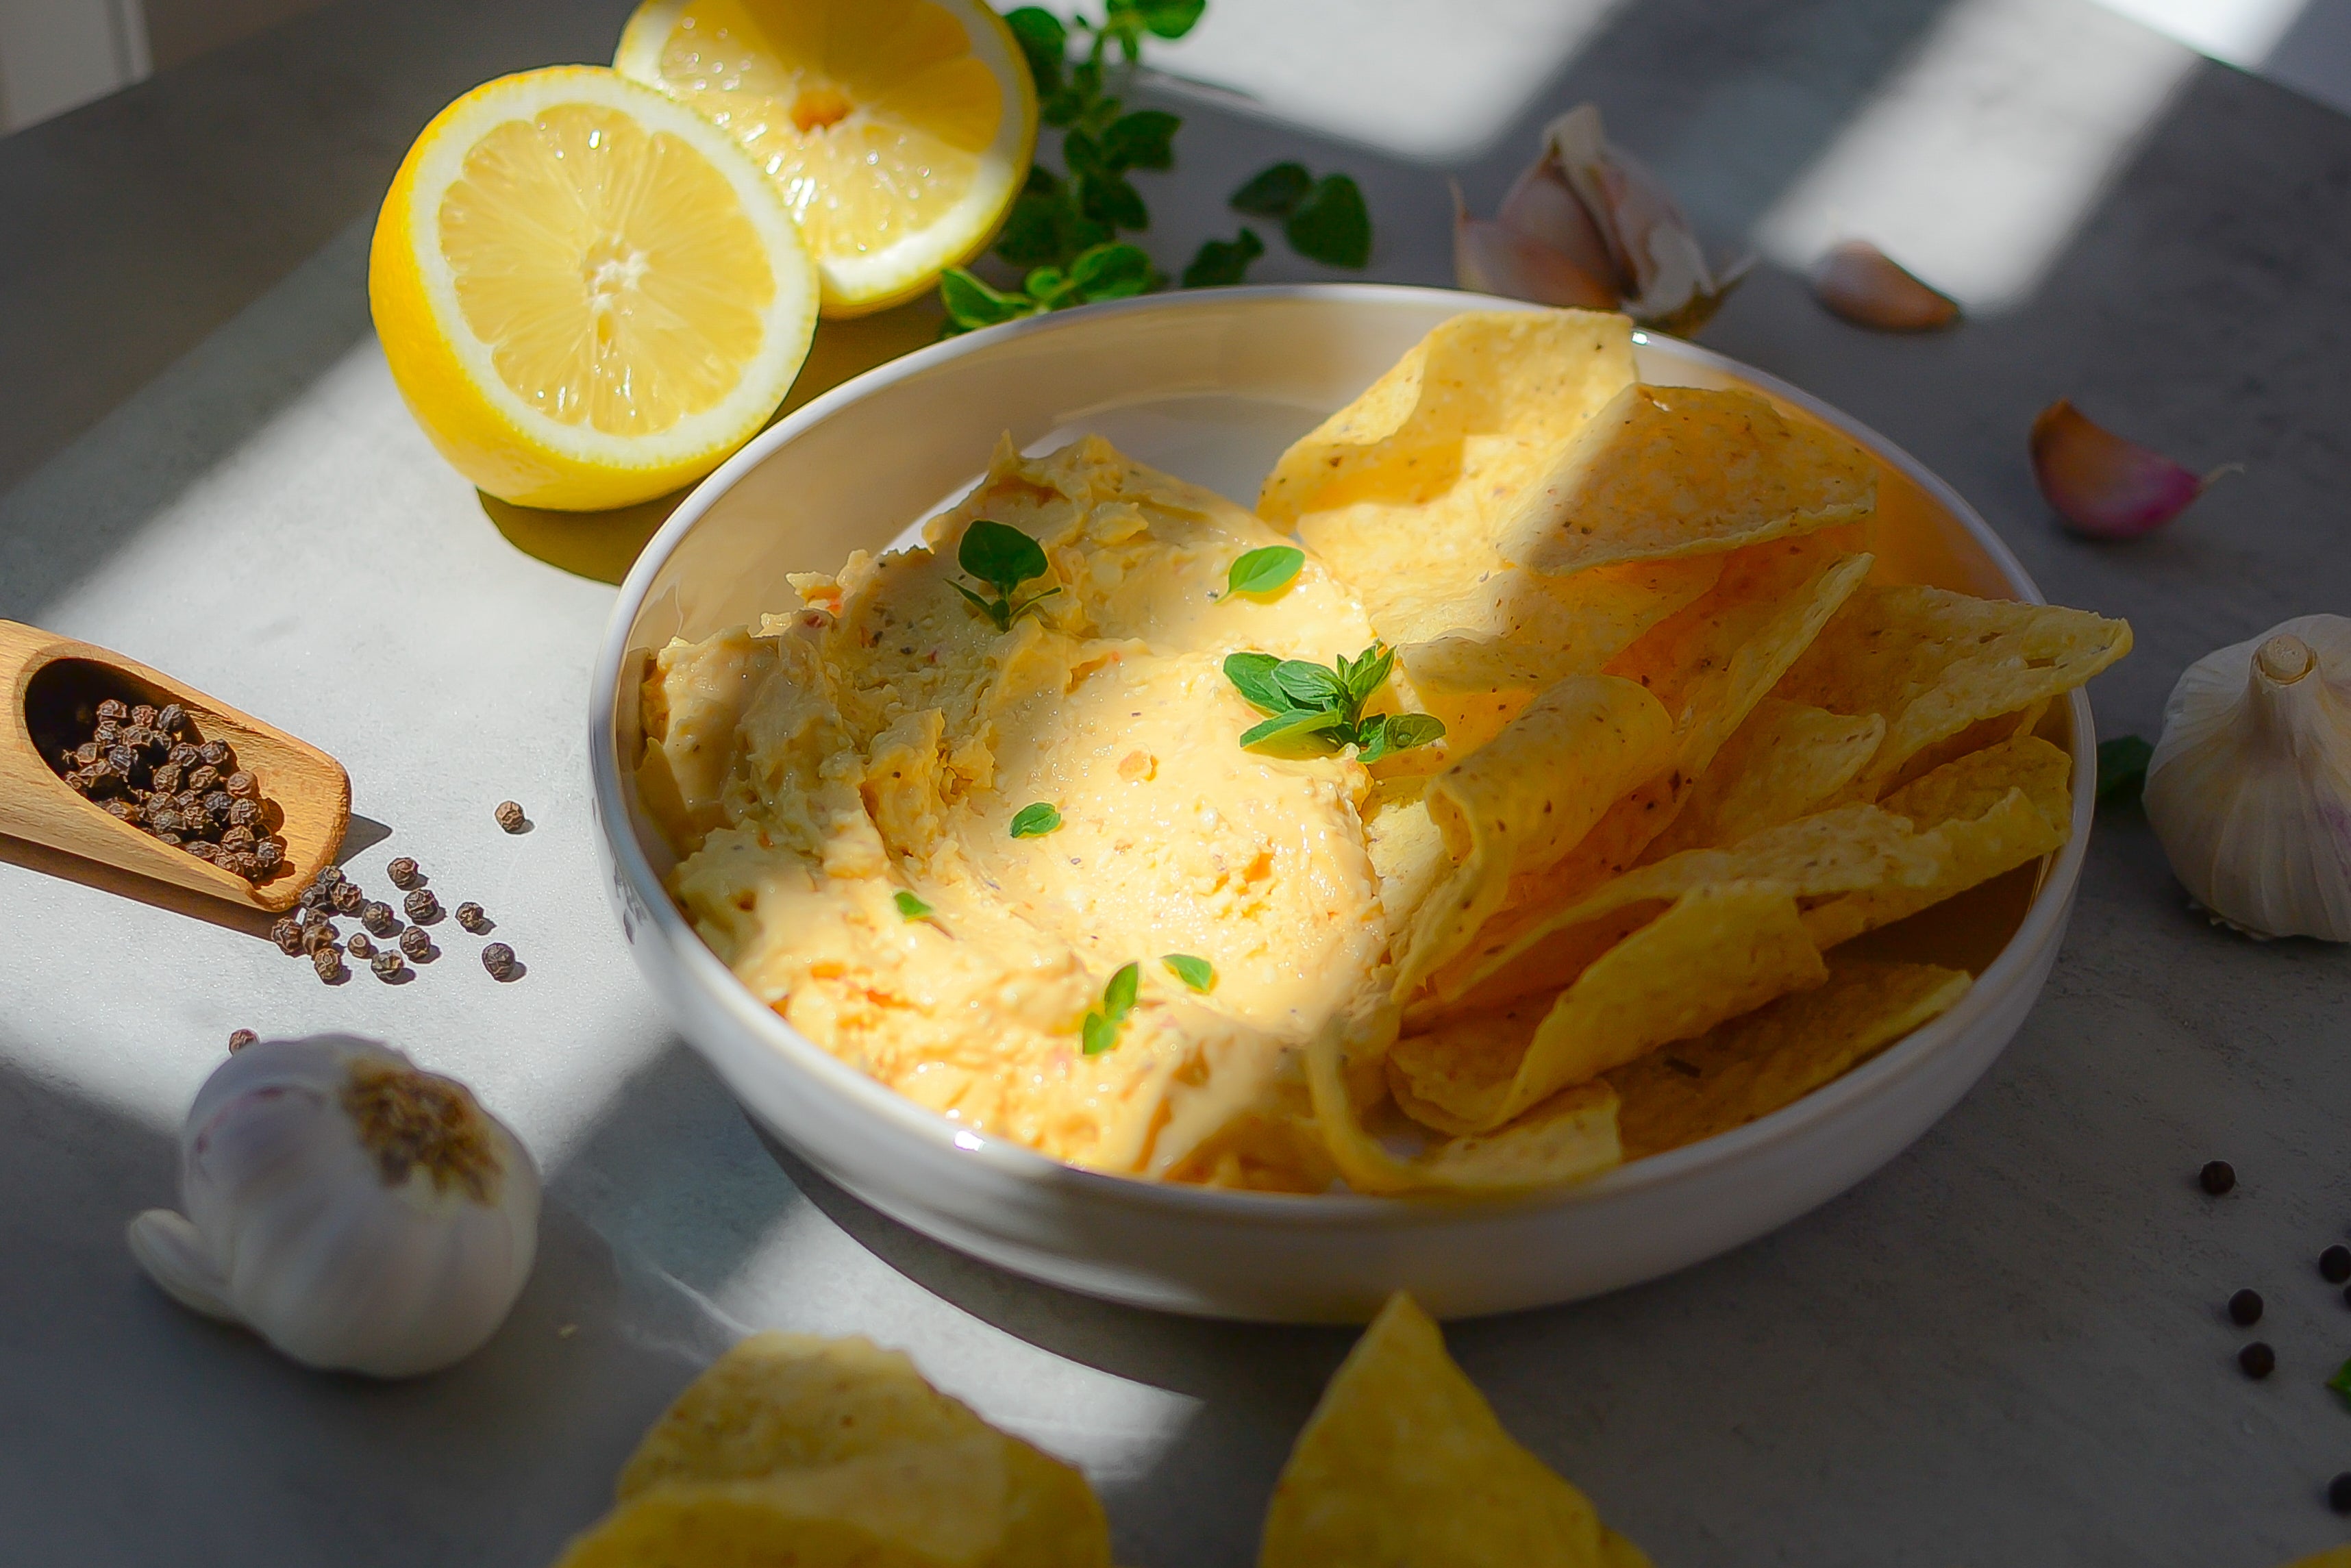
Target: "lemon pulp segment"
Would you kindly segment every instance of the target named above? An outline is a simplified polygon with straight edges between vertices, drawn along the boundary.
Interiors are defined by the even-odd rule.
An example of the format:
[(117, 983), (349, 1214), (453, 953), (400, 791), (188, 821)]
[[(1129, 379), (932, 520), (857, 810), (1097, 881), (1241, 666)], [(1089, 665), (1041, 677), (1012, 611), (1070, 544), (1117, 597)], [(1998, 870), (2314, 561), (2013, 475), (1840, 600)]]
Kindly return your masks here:
[(708, 159), (673, 134), (649, 133), (632, 117), (599, 104), (568, 103), (493, 127), (470, 151), (438, 209), (438, 236), (466, 326), (487, 347), (500, 380), (541, 413), (560, 423), (626, 436), (658, 433), (716, 404), (733, 391), (764, 339), (763, 318), (778, 287), (758, 236)]

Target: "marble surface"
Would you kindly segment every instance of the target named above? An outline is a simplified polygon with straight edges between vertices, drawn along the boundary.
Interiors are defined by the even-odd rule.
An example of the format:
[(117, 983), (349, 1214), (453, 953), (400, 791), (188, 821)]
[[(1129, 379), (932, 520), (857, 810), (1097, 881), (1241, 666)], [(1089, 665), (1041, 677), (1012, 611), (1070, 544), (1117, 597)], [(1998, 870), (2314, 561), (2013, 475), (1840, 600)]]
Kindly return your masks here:
[[(1135, 1568), (1248, 1563), (1272, 1478), (1348, 1335), (1164, 1319), (1053, 1292), (959, 1259), (768, 1155), (633, 976), (593, 879), (581, 752), (586, 671), (612, 591), (515, 547), (407, 419), (367, 328), (362, 280), (371, 212), (407, 137), (450, 94), (503, 68), (601, 54), (623, 6), (342, 4), (0, 145), (0, 613), (110, 643), (306, 735), (351, 765), (366, 883), (397, 852), (422, 859), (444, 901), (486, 904), (530, 973), (497, 987), (455, 932), (410, 985), (322, 987), (232, 914), (127, 892), (21, 845), (0, 842), (0, 1521), (11, 1558), (78, 1563), (543, 1563), (603, 1506), (615, 1467), (650, 1417), (721, 1345), (754, 1325), (866, 1333), (907, 1347), (946, 1388), (1091, 1470)], [(2322, 1491), (2351, 1461), (2351, 1414), (2321, 1383), (2351, 1351), (2351, 1311), (2313, 1262), (2351, 1223), (2351, 954), (2303, 942), (2254, 946), (2190, 914), (2138, 816), (2100, 821), (2067, 947), (2032, 1020), (1982, 1083), (1932, 1134), (1845, 1197), (1729, 1258), (1595, 1302), (1453, 1326), (1450, 1343), (1511, 1427), (1664, 1564), (2271, 1564), (2344, 1538)], [(1945, 337), (1876, 338), (1825, 318), (1782, 261), (1769, 258), (1703, 340), (1842, 404), (1909, 447), (1982, 508), (2053, 598), (2131, 618), (2138, 651), (2093, 688), (2102, 732), (2154, 734), (2165, 692), (2189, 660), (2294, 613), (2351, 609), (2343, 417), (2351, 405), (2351, 122), (2275, 87), (2105, 30), (2128, 26), (2070, 0), (2020, 12), (1981, 0), (1625, 0), (1568, 44), (1489, 144), (1443, 167), (1305, 129), (1312, 113), (1176, 85), (1183, 167), (1151, 183), (1163, 262), (1233, 223), (1222, 194), (1274, 157), (1355, 172), (1381, 225), (1374, 277), (1444, 282), (1447, 172), (1489, 205), (1546, 116), (1591, 97), (1726, 246), (1751, 242), (1834, 161), (1886, 103), (1914, 103), (1942, 37), (2007, 50), (2022, 26), (2093, 73), (2127, 48), (2168, 74), (2131, 122), (2072, 112), (2062, 70), (1926, 95), (1936, 146), (1975, 144), (1949, 120), (1978, 115), (2086, 168), (2025, 282)], [(376, 1032), (475, 1085), (538, 1154), (550, 1191), (539, 1267), (516, 1314), (485, 1353), (446, 1375), (395, 1386), (311, 1375), (170, 1304), (136, 1274), (120, 1238), (131, 1213), (172, 1199), (172, 1134), (238, 1027)], [(2057, 394), (2195, 465), (2245, 464), (2170, 532), (2128, 548), (2073, 542), (2050, 526), (2022, 461), (2032, 413)], [(2247, 1382), (2220, 1303), (2241, 1284), (2264, 1291), (2279, 1373)], [(2238, 1192), (2208, 1199), (2192, 1173), (2216, 1155), (2237, 1163)], [(1948, 200), (1998, 208), (2001, 190), (1953, 175)], [(507, 838), (489, 814), (510, 796), (537, 825)], [(1928, 271), (1954, 225), (1917, 230)], [(1259, 277), (1319, 275), (1277, 254)]]

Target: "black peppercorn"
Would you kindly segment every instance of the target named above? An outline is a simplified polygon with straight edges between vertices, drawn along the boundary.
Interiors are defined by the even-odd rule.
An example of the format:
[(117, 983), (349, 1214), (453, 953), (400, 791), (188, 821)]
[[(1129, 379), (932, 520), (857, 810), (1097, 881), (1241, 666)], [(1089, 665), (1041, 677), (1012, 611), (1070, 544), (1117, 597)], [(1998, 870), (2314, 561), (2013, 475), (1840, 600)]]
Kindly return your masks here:
[(507, 944), (494, 942), (486, 946), (481, 954), (483, 965), (494, 978), (503, 982), (514, 977), (517, 967), (515, 954)]
[(2231, 1321), (2241, 1326), (2250, 1326), (2258, 1322), (2262, 1314), (2264, 1304), (2262, 1299), (2258, 1292), (2250, 1289), (2241, 1289), (2229, 1299), (2227, 1310)]
[(2239, 1353), (2238, 1361), (2242, 1371), (2247, 1376), (2256, 1379), (2266, 1378), (2275, 1368), (2275, 1354), (2271, 1346), (2259, 1341), (2248, 1344)]
[(304, 949), (314, 956), (320, 951), (337, 948), (340, 944), (340, 932), (330, 920), (304, 926), (302, 939)]
[(135, 821), (138, 814), (134, 804), (120, 799), (115, 799), (100, 802), (101, 809), (118, 819), (128, 822)]
[(225, 769), (234, 759), (233, 750), (226, 743), (217, 739), (204, 742), (198, 747), (201, 762), (216, 769)]
[(478, 935), (494, 928), (479, 903), (468, 901), (459, 904), (455, 912), (455, 917), (460, 926), (469, 933)]
[(147, 816), (148, 825), (156, 834), (177, 833), (184, 824), (180, 813), (167, 806), (160, 810), (152, 811)]
[(2227, 1161), (2214, 1160), (2204, 1165), (2199, 1174), (2199, 1182), (2204, 1191), (2212, 1196), (2222, 1196), (2232, 1190), (2236, 1181), (2236, 1176), (2232, 1166)]
[(287, 956), (299, 956), (305, 949), (303, 925), (291, 916), (279, 918), (269, 927), (269, 936)]
[(201, 764), (201, 758), (197, 746), (183, 741), (172, 746), (165, 759), (184, 772)]
[(118, 699), (107, 698), (99, 703), (95, 711), (97, 718), (101, 721), (121, 722), (129, 716), (130, 710), (127, 705)]
[(357, 915), (368, 902), (362, 890), (354, 883), (346, 880), (336, 884), (330, 892), (330, 903), (335, 910), (345, 915)]
[(523, 832), (529, 825), (523, 810), (517, 802), (511, 800), (499, 802), (494, 812), (495, 819), (502, 830), (509, 833)]
[(258, 1035), (251, 1029), (238, 1029), (231, 1032), (228, 1040), (228, 1050), (233, 1053), (258, 1042)]
[(225, 819), (235, 803), (224, 789), (214, 789), (198, 795), (194, 790), (184, 790), (182, 795), (194, 797), (193, 803), (200, 804), (208, 814), (216, 818)]
[(408, 890), (415, 885), (419, 877), (419, 863), (412, 857), (395, 857), (388, 863), (387, 873), (395, 887), (402, 890)]
[(310, 955), (315, 971), (322, 981), (333, 982), (342, 972), (341, 955), (338, 948), (330, 946), (319, 948)]
[(284, 847), (281, 841), (275, 839), (263, 839), (257, 841), (253, 852), (257, 868), (263, 879), (274, 875), (284, 864)]
[(371, 961), (371, 967), (378, 977), (388, 981), (399, 977), (406, 967), (405, 961), (399, 952), (388, 949), (377, 953)]
[(2330, 1508), (2337, 1513), (2351, 1513), (2351, 1471), (2336, 1475), (2330, 1483), (2327, 1491), (2327, 1497)]
[(152, 722), (152, 727), (168, 736), (177, 737), (185, 730), (188, 721), (184, 709), (178, 703), (170, 703), (160, 709)]
[(390, 905), (379, 900), (365, 904), (360, 912), (360, 918), (365, 925), (378, 936), (392, 936), (397, 933), (401, 923)]
[(167, 761), (159, 765), (154, 768), (151, 778), (151, 786), (153, 789), (166, 793), (176, 793), (183, 786), (183, 770), (177, 766)]
[(402, 907), (411, 921), (420, 924), (429, 924), (438, 919), (442, 912), (434, 895), (430, 890), (421, 888), (409, 893), (403, 900)]
[(183, 777), (183, 786), (202, 796), (214, 790), (218, 783), (218, 770), (213, 765), (200, 761), (197, 765), (185, 770)]
[(250, 828), (240, 826), (231, 826), (222, 832), (219, 842), (222, 849), (241, 852), (251, 852), (256, 842), (256, 838)]
[(249, 852), (229, 851), (221, 852), (216, 858), (216, 863), (225, 870), (249, 883), (259, 880), (262, 874), (256, 858)]
[(103, 759), (111, 769), (128, 779), (138, 766), (139, 758), (136, 750), (128, 744), (119, 742), (106, 752)]
[(422, 961), (431, 953), (432, 946), (429, 934), (420, 927), (411, 926), (399, 933), (398, 945), (402, 952), (412, 960)]
[(132, 706), (128, 716), (131, 723), (142, 728), (152, 727), (158, 716), (158, 710), (152, 705), (142, 703)]
[(201, 860), (214, 861), (224, 853), (223, 847), (201, 839), (185, 843), (183, 847), (186, 852)]
[(373, 944), (364, 932), (354, 932), (345, 942), (345, 950), (354, 958), (365, 958), (371, 956), (374, 951)]
[(255, 775), (248, 770), (239, 769), (227, 774), (225, 787), (233, 800), (246, 800), (258, 798), (258, 785)]
[(2339, 1284), (2351, 1280), (2351, 1248), (2337, 1244), (2329, 1247), (2323, 1251), (2317, 1263), (2323, 1278), (2330, 1282)]

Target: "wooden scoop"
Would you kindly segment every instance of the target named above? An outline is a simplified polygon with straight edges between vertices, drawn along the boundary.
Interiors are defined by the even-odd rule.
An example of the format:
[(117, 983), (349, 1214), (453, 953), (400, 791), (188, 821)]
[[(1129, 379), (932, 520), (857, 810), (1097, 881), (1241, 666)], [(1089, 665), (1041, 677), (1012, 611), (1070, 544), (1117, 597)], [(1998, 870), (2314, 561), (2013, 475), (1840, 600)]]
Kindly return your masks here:
[[(287, 910), (340, 848), (349, 823), (351, 788), (345, 769), (334, 758), (308, 744), (120, 653), (0, 619), (0, 684), (8, 698), (0, 720), (0, 831), (267, 913)], [(49, 764), (49, 756), (88, 737), (72, 733), (77, 707), (108, 697), (183, 707), (202, 740), (225, 740), (284, 820), (275, 830), (286, 845), (283, 867), (276, 877), (256, 886), (112, 816), (68, 785)]]

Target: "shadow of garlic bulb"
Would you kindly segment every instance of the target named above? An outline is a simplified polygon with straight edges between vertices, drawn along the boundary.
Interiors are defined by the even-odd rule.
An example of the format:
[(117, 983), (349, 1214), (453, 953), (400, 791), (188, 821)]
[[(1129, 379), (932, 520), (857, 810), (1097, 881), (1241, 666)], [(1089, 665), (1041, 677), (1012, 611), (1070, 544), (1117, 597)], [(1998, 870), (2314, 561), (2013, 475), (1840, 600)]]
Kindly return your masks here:
[(2148, 762), (2143, 797), (2145, 810), (2181, 883), (2215, 917), (2255, 937), (2302, 936), (2351, 942), (2351, 618), (2314, 614), (2284, 622), (2262, 636), (2220, 649), (2188, 668), (2167, 702), (2163, 734)]
[(489, 1340), (517, 1298), (533, 1263), (540, 1195), (539, 1176), (524, 1146), (457, 1082), (417, 1070), (402, 1052), (358, 1037), (329, 1035), (247, 1045), (217, 1069), (199, 1092), (181, 1134), (182, 1212), (151, 1209), (131, 1222), (127, 1238), (135, 1258), (162, 1289), (195, 1312), (253, 1329), (287, 1356), (312, 1366), (400, 1378), (458, 1362)]

